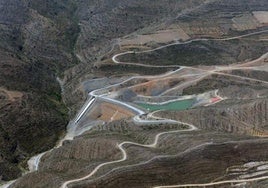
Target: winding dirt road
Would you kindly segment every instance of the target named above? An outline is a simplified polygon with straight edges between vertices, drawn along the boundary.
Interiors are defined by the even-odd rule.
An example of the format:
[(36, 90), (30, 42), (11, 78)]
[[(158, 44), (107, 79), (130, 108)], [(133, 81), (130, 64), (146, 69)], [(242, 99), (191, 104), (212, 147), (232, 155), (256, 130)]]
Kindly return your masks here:
[[(161, 118), (153, 116), (153, 114), (149, 114), (148, 117), (157, 119), (155, 120), (144, 120), (137, 116), (132, 119), (138, 123), (157, 123), (157, 121), (170, 123), (172, 121), (174, 124), (174, 121), (179, 124), (183, 124), (188, 126), (189, 128), (185, 130), (178, 130), (172, 131), (162, 132), (156, 135), (153, 144), (145, 145), (133, 142), (126, 141), (121, 143), (117, 145), (122, 154), (122, 158), (117, 160), (103, 163), (99, 165), (89, 174), (85, 176), (80, 178), (67, 181), (62, 184), (60, 188), (67, 188), (69, 184), (70, 184), (85, 180), (93, 176), (98, 170), (104, 166), (108, 165), (122, 162), (128, 159), (127, 152), (124, 147), (125, 144), (138, 146), (148, 148), (154, 148), (156, 147), (160, 137), (165, 134), (169, 134), (196, 130), (197, 128), (193, 125), (183, 122)], [(193, 69), (192, 67), (180, 66), (160, 66), (148, 65), (133, 63), (129, 63), (121, 62), (117, 60), (118, 57), (126, 54), (137, 53), (143, 53), (155, 51), (169, 46), (186, 44), (197, 41), (219, 40), (221, 41), (228, 40), (232, 40), (245, 37), (268, 32), (268, 30), (263, 30), (265, 31), (260, 31), (235, 37), (231, 37), (223, 39), (196, 39), (188, 41), (182, 43), (178, 42), (166, 45), (150, 50), (143, 51), (139, 52), (129, 51), (117, 54), (112, 57), (113, 62), (118, 64), (119, 63), (129, 64), (146, 67), (180, 67), (180, 69), (161, 75), (165, 76), (173, 74), (179, 70), (185, 68)], [(229, 76), (233, 76), (237, 78), (244, 79), (261, 82), (266, 84), (268, 82), (260, 80), (248, 78), (248, 77), (239, 76), (218, 72), (221, 71), (239, 69), (249, 69), (249, 67), (243, 67), (243, 65), (239, 65), (239, 68), (236, 64), (236, 66), (229, 66), (215, 67), (214, 70), (208, 70), (208, 71), (197, 68), (193, 68), (202, 71), (202, 76), (198, 80), (203, 78), (211, 74), (219, 74)], [(105, 94), (100, 95), (96, 94), (96, 93), (115, 86), (129, 81), (133, 79), (140, 78), (157, 77), (155, 76), (135, 76), (128, 79), (123, 82), (94, 91), (90, 93), (93, 97), (98, 97), (113, 103), (122, 105), (137, 112), (139, 115), (144, 114), (144, 112), (130, 105), (123, 102), (105, 97), (104, 98)], [(187, 184), (181, 185), (159, 186), (154, 187), (156, 188), (182, 187), (200, 187), (216, 185), (231, 183), (238, 183), (268, 179), (268, 175), (263, 177), (249, 179), (233, 180), (220, 181), (211, 183), (201, 184)], [(245, 63), (246, 65), (250, 65), (258, 60), (254, 60), (255, 61)], [(257, 59), (259, 60), (262, 58), (266, 57), (267, 53)], [(204, 75), (204, 70), (206, 73)]]
[[(197, 130), (197, 128), (193, 125), (187, 123), (179, 122), (177, 121), (178, 124), (183, 124), (189, 126), (189, 129), (181, 130), (168, 131), (159, 133), (155, 136), (154, 140), (155, 141), (151, 144), (146, 145), (133, 142), (125, 141), (117, 145), (122, 154), (122, 158), (118, 160), (107, 162), (101, 164), (94, 168), (94, 170), (89, 174), (88, 175), (81, 178), (67, 181), (66, 182), (62, 184), (61, 188), (67, 188), (69, 184), (74, 183), (85, 180), (91, 177), (102, 167), (107, 165), (119, 163), (124, 161), (127, 160), (127, 152), (124, 147), (124, 145), (133, 145), (148, 148), (154, 148), (157, 146), (159, 139), (162, 135), (169, 134), (184, 132)], [(170, 122), (169, 119), (162, 119), (164, 120), (168, 123)], [(139, 119), (138, 121), (141, 122), (144, 120)], [(173, 122), (174, 122), (174, 120), (170, 120)], [(147, 123), (148, 120), (145, 121)], [(153, 117), (152, 115), (151, 117)], [(135, 118), (134, 119), (135, 121)]]
[[(121, 62), (117, 60), (118, 57), (126, 54), (137, 53), (142, 53), (151, 52), (165, 48), (170, 46), (188, 44), (193, 42), (202, 41), (214, 40), (215, 41), (223, 41), (232, 40), (268, 32), (268, 30), (261, 31), (252, 33), (239, 36), (222, 39), (195, 39), (184, 42), (177, 42), (169, 44), (153, 49), (139, 52), (129, 51), (117, 54), (112, 57), (113, 63), (121, 63), (135, 65), (143, 67), (153, 67), (178, 68), (177, 70), (166, 73), (162, 75), (154, 76), (134, 76), (120, 83), (109, 86), (96, 90), (92, 91), (89, 95), (93, 97), (89, 99), (81, 109), (77, 116), (75, 120), (75, 125), (81, 119), (88, 109), (93, 103), (96, 97), (102, 99), (118, 105), (122, 105), (136, 112), (138, 115), (132, 119), (137, 123), (145, 124), (152, 123), (164, 123), (162, 122), (170, 123), (174, 123), (187, 125), (189, 128), (185, 130), (178, 130), (172, 131), (162, 132), (156, 135), (153, 143), (148, 145), (139, 144), (139, 143), (125, 141), (117, 145), (122, 154), (122, 158), (117, 160), (103, 163), (99, 165), (89, 174), (85, 176), (80, 178), (67, 181), (62, 184), (60, 188), (67, 188), (69, 184), (74, 183), (85, 180), (93, 176), (98, 170), (104, 166), (108, 165), (122, 162), (127, 160), (127, 153), (124, 147), (126, 145), (133, 145), (148, 148), (156, 148), (160, 137), (165, 134), (171, 134), (183, 132), (188, 131), (193, 131), (197, 129), (195, 126), (187, 123), (163, 118), (155, 117), (151, 114), (148, 115), (148, 117), (155, 118), (155, 120), (143, 120), (138, 116), (145, 113), (143, 111), (130, 105), (120, 101), (106, 97), (105, 98), (106, 93), (99, 94), (100, 92), (127, 82), (133, 79), (146, 78), (157, 78), (163, 77), (174, 74), (180, 70), (185, 68), (188, 69), (197, 69), (201, 71), (203, 75), (198, 80), (203, 78), (211, 74), (220, 74), (228, 76), (233, 76), (240, 79), (246, 79), (261, 82), (267, 84), (268, 82), (260, 80), (239, 76), (229, 74), (220, 72), (218, 71), (241, 69), (253, 69), (256, 67), (242, 67), (251, 65), (258, 61), (267, 57), (268, 53), (253, 61), (238, 65), (234, 66), (230, 66), (216, 67), (212, 70), (207, 71), (203, 69), (195, 68), (184, 66), (175, 65), (161, 66), (148, 65), (144, 64), (130, 63)], [(221, 181), (217, 182), (202, 184), (189, 184), (181, 185), (159, 186), (154, 187), (156, 188), (183, 187), (201, 187), (208, 186), (231, 183), (238, 183), (268, 179), (268, 175), (263, 177), (249, 179)], [(43, 154), (40, 154), (34, 161), (34, 167), (33, 171), (38, 169), (39, 163)], [(14, 182), (9, 182), (11, 183), (6, 186), (7, 188)], [(199, 76), (202, 74), (200, 72)]]

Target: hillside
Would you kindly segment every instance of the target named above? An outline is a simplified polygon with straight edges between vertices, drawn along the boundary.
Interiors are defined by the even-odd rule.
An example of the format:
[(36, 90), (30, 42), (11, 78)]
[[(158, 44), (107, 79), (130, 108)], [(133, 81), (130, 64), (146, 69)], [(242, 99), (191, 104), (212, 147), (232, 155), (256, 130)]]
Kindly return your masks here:
[(28, 158), (34, 154), (48, 149), (52, 147), (63, 132), (68, 121), (68, 112), (66, 107), (62, 100), (60, 86), (56, 81), (56, 77), (62, 75), (62, 71), (75, 64), (77, 60), (73, 52), (75, 35), (69, 31), (78, 32), (78, 27), (73, 17), (74, 7), (67, 5), (62, 13), (62, 5), (51, 2), (47, 2), (48, 7), (43, 7), (44, 10), (39, 10), (40, 7), (37, 1), (10, 1), (4, 0), (0, 2), (0, 84), (0, 130), (1, 128), (0, 145), (1, 156), (0, 163), (0, 173), (3, 180), (9, 180), (20, 176), (22, 167), (25, 168), (25, 163)]
[[(18, 187), (59, 187), (63, 188), (76, 187), (167, 187), (171, 185), (197, 187), (209, 185), (217, 187), (235, 186), (254, 187), (266, 187), (268, 177), (267, 159), (268, 113), (267, 97), (268, 85), (268, 2), (264, 0), (189, 0), (153, 0), (128, 0), (124, 1), (116, 0), (34, 0), (13, 1), (1, 0), (0, 5), (0, 174), (2, 182), (17, 179), (9, 188)], [(43, 152), (43, 154), (33, 158), (36, 168), (30, 173), (25, 173), (32, 166), (27, 166), (28, 158)]]

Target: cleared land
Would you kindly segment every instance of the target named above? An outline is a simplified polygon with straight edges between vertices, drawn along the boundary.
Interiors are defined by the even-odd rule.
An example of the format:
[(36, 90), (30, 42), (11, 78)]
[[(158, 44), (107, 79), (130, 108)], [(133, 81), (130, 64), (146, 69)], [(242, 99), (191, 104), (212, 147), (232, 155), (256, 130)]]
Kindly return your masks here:
[(184, 41), (190, 38), (189, 37), (182, 29), (171, 29), (169, 30), (160, 30), (155, 33), (150, 34), (133, 36), (121, 39), (120, 42), (121, 47), (127, 46), (130, 45), (130, 46), (135, 45), (144, 45), (152, 43), (169, 43), (174, 41), (178, 41), (180, 40)]
[(261, 23), (263, 24), (267, 24), (268, 22), (268, 11), (254, 11), (253, 14), (256, 19)]
[[(208, 1), (203, 5), (173, 16), (160, 27), (168, 27), (176, 23), (180, 24), (184, 32), (193, 39), (207, 36), (201, 40), (178, 44), (161, 46), (156, 50), (143, 51), (138, 49), (134, 52), (120, 55), (118, 51), (120, 47), (115, 39), (112, 47), (106, 44), (111, 34), (120, 33), (117, 29), (108, 24), (119, 27), (130, 22), (132, 17), (141, 19), (137, 14), (129, 16), (124, 12), (124, 6), (116, 7), (111, 5), (112, 15), (119, 15), (120, 19), (113, 20), (109, 15), (106, 26), (102, 18), (103, 11), (98, 9), (97, 14), (93, 11), (89, 21), (83, 20), (81, 27), (83, 34), (78, 41), (80, 58), (88, 59), (95, 52), (101, 53), (100, 46), (105, 46), (102, 50), (108, 52), (96, 59), (101, 62), (91, 63), (92, 67), (79, 72), (74, 70), (73, 74), (92, 71), (81, 79), (78, 75), (76, 81), (90, 78), (106, 76), (113, 76), (117, 74), (126, 78), (109, 87), (110, 83), (105, 84), (105, 88), (92, 93), (100, 100), (93, 104), (79, 123), (86, 127), (94, 120), (99, 123), (71, 141), (66, 140), (63, 146), (47, 153), (41, 160), (39, 171), (26, 175), (15, 183), (13, 187), (71, 187), (153, 187), (173, 185), (183, 186), (187, 184), (195, 184), (199, 186), (209, 183), (215, 183), (215, 187), (229, 186), (234, 180), (242, 181), (246, 187), (267, 185), (267, 180), (260, 181), (248, 179), (244, 182), (244, 178), (266, 178), (267, 172), (265, 166), (258, 165), (248, 168), (251, 162), (260, 163), (267, 160), (267, 136), (268, 106), (267, 98), (268, 84), (266, 76), (267, 70), (267, 45), (266, 41), (258, 42), (267, 35), (258, 31), (244, 31), (243, 21), (247, 20), (249, 11), (263, 9), (268, 1), (250, 1), (246, 4), (242, 1), (221, 0), (219, 1)], [(156, 114), (132, 110), (138, 107), (132, 103), (139, 102), (145, 103), (153, 102), (158, 104), (169, 100), (190, 98), (184, 94), (189, 94), (201, 100), (200, 105), (190, 109), (179, 111), (158, 111)], [(114, 28), (104, 38), (97, 31)], [(89, 90), (96, 87), (96, 83), (82, 85)], [(131, 1), (131, 10), (141, 10), (135, 6), (137, 2)], [(234, 28), (233, 19), (237, 22), (240, 28)], [(68, 89), (72, 96), (73, 88), (70, 84)], [(146, 8), (151, 7), (151, 2), (146, 2)], [(251, 32), (257, 34), (253, 36), (246, 35)], [(133, 55), (132, 59), (121, 59)], [(222, 40), (224, 35), (228, 35), (226, 40)], [(231, 181), (222, 185), (221, 181)], [(211, 40), (211, 38), (222, 38), (218, 40)], [(114, 54), (118, 58), (112, 58), (111, 54)], [(148, 49), (147, 45), (140, 49)], [(153, 6), (153, 10), (160, 10)], [(152, 10), (149, 15), (155, 14)], [(155, 7), (159, 1), (155, 1)], [(181, 0), (178, 6), (183, 4)], [(168, 67), (164, 65), (176, 65)], [(94, 37), (90, 38), (92, 33)]]

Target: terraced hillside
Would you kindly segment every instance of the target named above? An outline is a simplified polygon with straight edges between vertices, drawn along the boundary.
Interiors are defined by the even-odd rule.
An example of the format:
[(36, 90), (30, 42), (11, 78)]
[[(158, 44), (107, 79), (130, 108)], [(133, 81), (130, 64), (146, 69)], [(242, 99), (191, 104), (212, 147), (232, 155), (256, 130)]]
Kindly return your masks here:
[[(0, 172), (3, 180), (9, 180), (19, 176), (26, 167), (25, 162), (32, 155), (52, 147), (64, 131), (68, 118), (67, 108), (63, 103), (61, 96), (61, 90), (56, 80), (57, 75), (62, 77), (64, 71), (80, 62), (95, 61), (95, 57), (99, 56), (97, 52), (104, 53), (112, 44), (113, 39), (130, 33), (160, 19), (163, 15), (168, 16), (182, 9), (198, 5), (204, 1), (183, 2), (174, 7), (169, 4), (158, 1), (153, 9), (149, 1), (132, 2), (110, 1), (57, 1), (53, 0), (43, 1), (34, 1), (30, 0), (20, 1), (11, 1), (2, 0), (0, 4), (0, 55), (1, 59), (0, 72), (1, 99), (0, 104), (1, 147)], [(76, 66), (73, 70), (66, 73), (66, 80), (72, 80), (73, 76), (80, 78), (82, 70), (89, 71), (93, 64)], [(69, 106), (73, 104), (79, 105), (81, 101), (81, 93), (74, 92), (71, 99), (66, 95), (66, 101)]]
[[(256, 1), (240, 0), (234, 2), (230, 0), (218, 0), (146, 1), (118, 0), (38, 1), (25, 0), (16, 2), (2, 1), (0, 17), (0, 37), (4, 42), (0, 44), (1, 65), (0, 70), (0, 114), (0, 169), (1, 181), (16, 179), (3, 187), (58, 187), (62, 188), (77, 187), (214, 187), (266, 187), (268, 179), (267, 157), (268, 112), (267, 99), (268, 81), (267, 46), (268, 33), (267, 26), (268, 5), (265, 0)], [(72, 119), (68, 124), (65, 136), (63, 135), (68, 119)], [(31, 170), (16, 180), (27, 169)], [(21, 9), (17, 15), (11, 13)]]
[[(105, 162), (116, 161), (122, 158), (122, 154), (116, 145), (126, 140), (133, 143), (125, 143), (124, 148), (128, 155), (127, 159), (117, 164), (106, 165), (90, 178), (86, 181), (79, 181), (73, 184), (69, 184), (68, 187), (126, 187), (127, 185), (131, 187), (148, 187), (162, 185), (194, 183), (206, 183), (218, 178), (223, 177), (225, 170), (235, 165), (243, 165), (249, 161), (260, 161), (267, 157), (267, 153), (263, 152), (267, 146), (267, 139), (255, 139), (252, 137), (235, 135), (211, 131), (209, 132), (200, 130), (192, 131), (188, 130), (188, 125), (179, 124), (149, 125), (138, 126), (128, 121), (116, 121), (102, 126), (98, 126), (72, 142), (66, 142), (63, 147), (45, 155), (38, 172), (27, 175), (23, 178), (15, 183), (13, 187), (45, 186), (56, 187), (67, 179), (73, 179), (83, 177), (93, 170), (96, 166)], [(156, 133), (164, 131), (171, 132), (160, 137), (156, 147), (149, 148), (133, 144), (135, 143), (144, 144), (151, 144)], [(230, 180), (236, 177), (229, 176)], [(249, 176), (254, 170), (248, 172)], [(192, 174), (196, 176), (192, 180)], [(74, 177), (74, 170), (76, 173)]]
[(136, 52), (123, 55), (118, 57), (120, 61), (128, 63), (135, 63), (155, 65), (179, 65), (183, 66), (206, 65), (223, 65), (230, 64), (256, 58), (267, 52), (268, 41), (261, 41), (257, 38), (252, 37), (252, 38), (243, 39), (228, 40), (228, 38), (222, 40), (194, 41), (188, 44), (184, 45), (175, 45), (155, 51), (144, 53), (140, 53)]

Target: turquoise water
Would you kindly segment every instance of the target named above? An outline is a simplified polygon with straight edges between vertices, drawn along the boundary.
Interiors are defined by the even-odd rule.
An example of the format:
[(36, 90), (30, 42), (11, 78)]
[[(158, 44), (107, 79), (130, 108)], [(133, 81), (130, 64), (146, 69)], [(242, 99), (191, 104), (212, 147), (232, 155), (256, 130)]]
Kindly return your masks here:
[(153, 104), (141, 103), (137, 103), (137, 105), (141, 107), (150, 111), (165, 110), (175, 111), (180, 110), (184, 110), (189, 108), (193, 105), (194, 101), (193, 99), (185, 99), (187, 100), (183, 100), (171, 102), (163, 104)]

